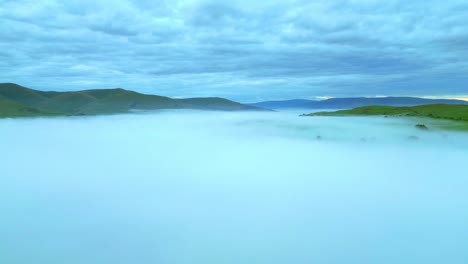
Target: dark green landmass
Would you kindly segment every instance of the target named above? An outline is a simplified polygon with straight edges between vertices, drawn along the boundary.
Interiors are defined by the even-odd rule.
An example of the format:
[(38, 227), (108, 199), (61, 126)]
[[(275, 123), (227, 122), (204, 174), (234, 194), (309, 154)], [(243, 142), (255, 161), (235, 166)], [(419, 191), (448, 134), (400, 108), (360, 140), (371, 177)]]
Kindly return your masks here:
[(409, 107), (376, 106), (370, 106), (360, 107), (348, 110), (342, 110), (331, 112), (319, 112), (302, 115), (304, 116), (381, 116), (416, 117), (438, 119), (457, 121), (448, 127), (449, 128), (468, 130), (468, 105), (437, 104), (431, 104), (429, 105), (425, 105)]
[(30, 89), (13, 83), (0, 83), (0, 117), (24, 117), (47, 116), (58, 116), (93, 115), (123, 113), (140, 110), (181, 109), (216, 110), (227, 111), (265, 111), (265, 109), (242, 104), (225, 99), (216, 97), (200, 98), (177, 99), (161, 96), (143, 94), (128, 90), (118, 88), (116, 89), (105, 89), (87, 90), (71, 92), (49, 92)]
[(360, 107), (348, 110), (342, 110), (331, 112), (318, 112), (304, 115), (307, 116), (355, 116), (370, 115), (405, 116), (426, 117), (446, 119), (462, 121), (468, 121), (468, 105), (433, 104), (429, 105), (425, 105), (409, 107), (376, 106), (370, 106)]

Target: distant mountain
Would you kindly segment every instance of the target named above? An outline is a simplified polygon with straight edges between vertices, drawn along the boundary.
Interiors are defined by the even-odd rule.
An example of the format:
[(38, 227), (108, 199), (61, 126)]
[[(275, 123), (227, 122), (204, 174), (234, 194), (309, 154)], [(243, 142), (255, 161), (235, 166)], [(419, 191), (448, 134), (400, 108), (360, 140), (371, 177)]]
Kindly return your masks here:
[(227, 111), (267, 111), (257, 107), (242, 104), (225, 99), (216, 97), (199, 98), (177, 99), (154, 95), (148, 95), (118, 88), (116, 89), (107, 89), (87, 90), (71, 92), (48, 92), (35, 90), (11, 83), (0, 83), (0, 117), (32, 116), (75, 115), (91, 115), (104, 114), (123, 113), (135, 110), (180, 109), (216, 110)]
[(258, 107), (272, 109), (296, 108), (306, 108), (303, 106), (309, 103), (315, 102), (315, 101), (303, 99), (293, 99), (291, 100), (286, 100), (270, 101), (266, 101), (255, 103), (251, 103), (247, 105)]
[(468, 105), (467, 101), (447, 99), (431, 99), (412, 97), (379, 97), (375, 98), (359, 97), (354, 98), (332, 98), (318, 101), (304, 100), (269, 101), (250, 104), (251, 106), (264, 107), (271, 109), (297, 108), (308, 109), (349, 109), (364, 106), (378, 105), (385, 106), (413, 106), (431, 104), (463, 104)]

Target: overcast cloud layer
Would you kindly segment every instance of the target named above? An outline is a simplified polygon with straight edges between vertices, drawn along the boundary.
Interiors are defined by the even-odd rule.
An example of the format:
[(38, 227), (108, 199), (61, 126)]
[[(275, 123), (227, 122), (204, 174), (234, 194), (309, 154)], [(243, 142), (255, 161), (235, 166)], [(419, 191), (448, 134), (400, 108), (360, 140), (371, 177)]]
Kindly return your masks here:
[(155, 1), (145, 0), (132, 1), (118, 0), (97, 1), (83, 0), (42, 0), (36, 1), (0, 0), (0, 81), (17, 83), (37, 89), (60, 90), (121, 87), (145, 92), (178, 97), (201, 96), (220, 96), (242, 101), (254, 101), (267, 99), (312, 98), (316, 96), (402, 95), (462, 96), (467, 94), (468, 68), (468, 4), (467, 0), (453, 1), (376, 1), (372, 0), (352, 1), (331, 0), (323, 1), (251, 1), (210, 1), (188, 0)]

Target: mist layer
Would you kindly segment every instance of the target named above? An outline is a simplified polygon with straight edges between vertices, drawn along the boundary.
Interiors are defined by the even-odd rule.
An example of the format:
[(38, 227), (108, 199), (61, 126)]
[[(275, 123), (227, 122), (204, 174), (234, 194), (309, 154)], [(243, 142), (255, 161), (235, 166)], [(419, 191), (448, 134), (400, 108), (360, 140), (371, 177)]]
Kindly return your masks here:
[(232, 113), (176, 111), (101, 117), (28, 119), (0, 119), (0, 206), (2, 210), (0, 230), (0, 263), (94, 264), (109, 263), (113, 264), (248, 263), (468, 263), (468, 229), (468, 183), (465, 166), (468, 156), (468, 138), (467, 134), (434, 130), (422, 131), (415, 128), (412, 120), (404, 119), (317, 117), (313, 118), (298, 117), (296, 113)]

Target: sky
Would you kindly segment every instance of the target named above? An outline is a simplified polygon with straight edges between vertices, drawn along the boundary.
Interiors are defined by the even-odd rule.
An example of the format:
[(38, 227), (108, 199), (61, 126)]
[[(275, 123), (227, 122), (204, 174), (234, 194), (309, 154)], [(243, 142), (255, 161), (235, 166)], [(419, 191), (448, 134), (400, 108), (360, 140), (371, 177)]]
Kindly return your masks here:
[(278, 99), (393, 95), (394, 96), (468, 97), (468, 1), (398, 0), (379, 1), (373, 0), (350, 1), (336, 0), (319, 1), (287, 0), (254, 1), (250, 0), (217, 1), (203, 0), (175, 0), (165, 1), (143, 0), (26, 0), (0, 0), (0, 82), (13, 82), (32, 88), (44, 90), (68, 90), (121, 87), (142, 92), (177, 97), (218, 96), (245, 102)]

